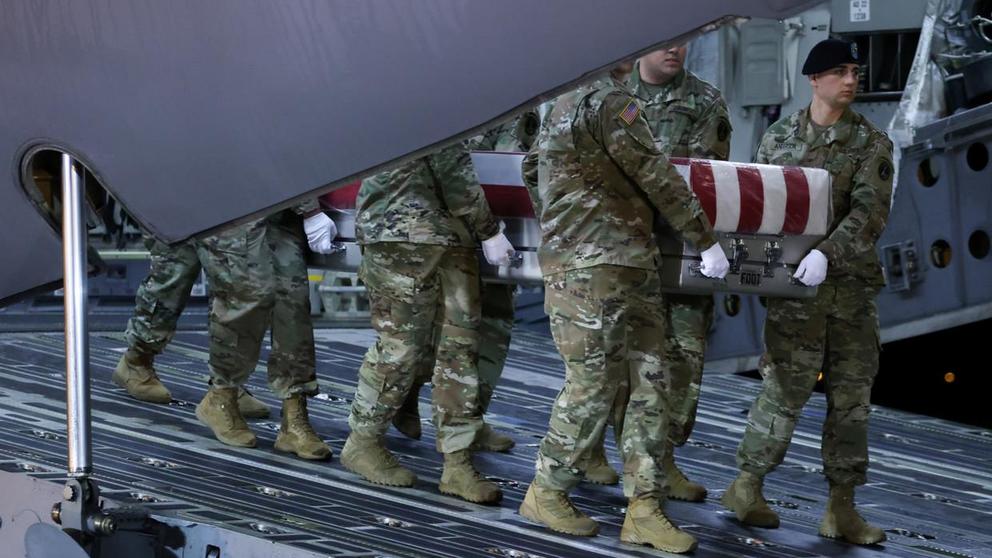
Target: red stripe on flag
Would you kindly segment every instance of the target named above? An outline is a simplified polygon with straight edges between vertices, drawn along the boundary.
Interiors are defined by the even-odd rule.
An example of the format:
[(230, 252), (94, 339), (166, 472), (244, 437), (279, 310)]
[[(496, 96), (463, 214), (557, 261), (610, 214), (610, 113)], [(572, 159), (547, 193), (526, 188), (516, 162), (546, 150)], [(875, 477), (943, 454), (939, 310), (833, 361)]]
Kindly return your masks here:
[(484, 184), (483, 189), (489, 205), (494, 215), (500, 217), (533, 218), (535, 214), (531, 200), (526, 188), (521, 186)]
[(362, 181), (354, 181), (319, 197), (320, 204), (325, 207), (344, 210), (349, 209), (354, 209), (356, 206), (357, 195)]
[(692, 160), (690, 163), (690, 186), (695, 194), (708, 218), (711, 225), (716, 222), (716, 189), (715, 180), (711, 165), (707, 162), (699, 160)]
[(764, 190), (762, 178), (759, 170), (753, 167), (739, 166), (737, 171), (740, 193), (740, 214), (736, 232), (749, 233), (757, 232), (760, 228), (762, 223), (764, 207)]
[(799, 167), (783, 167), (783, 171), (787, 195), (785, 213), (785, 218), (782, 232), (790, 234), (802, 234), (808, 225), (810, 199), (809, 186), (805, 173)]

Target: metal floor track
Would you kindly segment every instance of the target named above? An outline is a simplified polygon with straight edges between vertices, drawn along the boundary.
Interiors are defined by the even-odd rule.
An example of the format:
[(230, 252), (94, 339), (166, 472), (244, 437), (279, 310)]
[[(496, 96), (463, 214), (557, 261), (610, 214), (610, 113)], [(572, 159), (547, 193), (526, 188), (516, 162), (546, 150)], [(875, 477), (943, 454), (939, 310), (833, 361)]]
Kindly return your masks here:
[[(438, 493), (442, 457), (434, 450), (433, 427), (425, 423), (423, 440), (413, 441), (392, 430), (386, 443), (420, 477), (415, 489), (390, 489), (366, 483), (342, 468), (337, 458), (348, 432), (347, 415), (361, 358), (374, 337), (372, 330), (317, 330), (317, 359), (322, 394), (309, 406), (312, 421), (336, 453), (330, 463), (310, 463), (272, 452), (278, 424), (278, 403), (265, 386), (265, 366), (260, 365), (248, 388), (273, 408), (275, 418), (251, 423), (260, 440), (258, 449), (234, 449), (216, 442), (194, 416), (194, 407), (205, 390), (206, 333), (181, 331), (156, 366), (176, 399), (169, 406), (136, 402), (109, 381), (125, 346), (119, 334), (92, 334), (90, 340), (95, 471), (105, 498), (123, 504), (143, 503), (156, 514), (220, 526), (255, 537), (278, 557), (280, 548), (332, 557), (506, 557), (528, 558), (626, 556), (659, 556), (665, 554), (618, 542), (625, 504), (620, 487), (580, 486), (573, 499), (603, 525), (599, 536), (589, 539), (554, 535), (515, 514), (532, 475), (536, 447), (546, 429), (550, 406), (561, 384), (564, 369), (548, 335), (519, 329), (487, 421), (516, 438), (517, 447), (507, 454), (481, 454), (477, 462), (482, 471), (502, 485), (506, 497), (499, 507), (478, 506)], [(705, 504), (669, 503), (667, 509), (673, 520), (700, 539), (696, 557), (992, 557), (992, 432), (879, 407), (871, 417), (871, 482), (857, 494), (863, 516), (886, 530), (890, 541), (878, 547), (860, 548), (816, 536), (827, 493), (819, 456), (820, 426), (826, 411), (823, 395), (815, 394), (806, 408), (785, 463), (766, 480), (766, 494), (783, 518), (777, 530), (744, 528), (718, 504), (719, 497), (736, 472), (733, 456), (759, 383), (739, 376), (713, 374), (706, 376), (693, 440), (677, 454), (686, 474), (711, 489)], [(0, 470), (62, 483), (65, 467), (63, 337), (56, 333), (7, 333), (0, 337)], [(420, 412), (428, 417), (429, 390), (424, 390)], [(615, 467), (619, 462), (611, 439), (607, 454)]]

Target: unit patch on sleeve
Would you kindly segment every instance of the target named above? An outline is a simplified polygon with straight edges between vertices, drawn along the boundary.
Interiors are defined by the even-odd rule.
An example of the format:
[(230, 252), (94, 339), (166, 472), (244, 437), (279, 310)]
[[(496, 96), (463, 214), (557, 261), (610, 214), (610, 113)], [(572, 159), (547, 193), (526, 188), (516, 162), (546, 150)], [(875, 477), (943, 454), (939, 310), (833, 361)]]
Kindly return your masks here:
[(731, 130), (730, 125), (725, 119), (721, 119), (718, 125), (717, 133), (717, 137), (718, 141), (722, 142), (727, 140), (730, 135)]
[(630, 99), (619, 115), (620, 119), (629, 126), (636, 120), (639, 114), (640, 110), (638, 105), (634, 99)]
[(880, 162), (878, 169), (878, 174), (879, 178), (883, 181), (888, 181), (892, 177), (893, 169), (892, 164), (888, 160), (884, 160)]

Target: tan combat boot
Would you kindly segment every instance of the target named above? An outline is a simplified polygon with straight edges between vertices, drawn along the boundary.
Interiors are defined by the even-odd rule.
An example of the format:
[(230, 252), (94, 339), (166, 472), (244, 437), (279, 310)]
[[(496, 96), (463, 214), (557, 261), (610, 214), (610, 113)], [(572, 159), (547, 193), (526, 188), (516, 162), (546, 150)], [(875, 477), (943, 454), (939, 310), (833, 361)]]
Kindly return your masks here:
[(489, 424), (484, 424), (482, 428), (477, 434), (474, 442), (470, 448), (474, 451), (507, 452), (515, 446), (515, 441), (511, 438), (494, 430)]
[(663, 472), (666, 476), (669, 487), (668, 499), (673, 499), (691, 502), (701, 502), (705, 501), (707, 494), (706, 488), (700, 484), (690, 481), (676, 465), (673, 452), (670, 452), (663, 462)]
[(743, 523), (750, 525), (767, 528), (777, 528), (780, 523), (778, 515), (769, 507), (762, 493), (763, 477), (742, 470), (739, 475), (727, 489), (721, 499), (723, 506), (736, 514), (737, 519)]
[(413, 486), (416, 481), (416, 475), (401, 465), (393, 454), (386, 449), (381, 438), (374, 437), (358, 436), (353, 432), (348, 438), (341, 454), (341, 463), (349, 470), (361, 476), (372, 483), (390, 486), (405, 487)]
[(410, 438), (419, 440), (422, 435), (422, 429), (421, 418), (419, 412), (419, 395), (423, 384), (416, 383), (411, 386), (411, 388), (401, 407), (394, 416), (392, 422), (398, 431)]
[(467, 449), (444, 454), (444, 466), (439, 486), (440, 493), (457, 496), (470, 502), (488, 504), (500, 502), (503, 493), (496, 484), (484, 479), (473, 466), (471, 453)]
[(300, 458), (312, 460), (321, 460), (329, 458), (331, 454), (330, 448), (317, 436), (310, 423), (307, 411), (306, 396), (299, 393), (283, 401), (281, 426), (274, 445), (275, 450), (290, 453), (294, 453)]
[(605, 454), (605, 449), (601, 444), (592, 455), (585, 472), (585, 480), (592, 483), (602, 485), (615, 485), (619, 483), (620, 478), (610, 465)]
[(112, 376), (112, 381), (117, 385), (125, 389), (133, 397), (142, 401), (166, 404), (171, 402), (172, 398), (168, 389), (162, 384), (153, 368), (153, 355), (142, 354), (129, 348), (121, 358)]
[(621, 541), (633, 544), (647, 545), (666, 552), (677, 553), (687, 553), (695, 550), (698, 544), (697, 540), (691, 535), (681, 530), (672, 523), (663, 512), (657, 498), (653, 497), (631, 499), (629, 503), (620, 535)]
[(519, 509), (519, 514), (533, 522), (541, 524), (553, 531), (578, 536), (595, 536), (599, 530), (599, 525), (592, 519), (575, 507), (564, 491), (543, 488), (532, 482)]
[(237, 402), (238, 388), (223, 388), (211, 387), (196, 408), (196, 415), (199, 420), (210, 428), (218, 440), (229, 445), (241, 447), (256, 447), (256, 438), (239, 412)]
[(886, 536), (883, 530), (868, 523), (858, 514), (854, 506), (854, 487), (850, 485), (831, 485), (829, 498), (819, 532), (821, 536), (829, 538), (840, 538), (854, 544), (863, 545), (877, 544), (886, 540)]
[(271, 415), (268, 406), (256, 398), (244, 388), (239, 388), (238, 397), (237, 401), (239, 409), (243, 417), (248, 418), (257, 418), (262, 419), (267, 418)]

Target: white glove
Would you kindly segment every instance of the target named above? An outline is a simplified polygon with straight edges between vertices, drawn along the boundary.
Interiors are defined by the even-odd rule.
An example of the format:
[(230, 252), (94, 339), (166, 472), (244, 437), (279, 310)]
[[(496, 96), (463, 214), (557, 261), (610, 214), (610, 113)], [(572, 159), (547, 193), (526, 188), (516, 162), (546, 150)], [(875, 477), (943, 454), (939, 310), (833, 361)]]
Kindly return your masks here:
[(307, 236), (309, 247), (314, 253), (327, 254), (334, 252), (332, 241), (337, 235), (337, 231), (335, 223), (325, 213), (321, 212), (304, 219), (304, 230)]
[(491, 265), (498, 266), (505, 266), (509, 265), (511, 256), (515, 251), (513, 246), (504, 234), (501, 232), (496, 235), (482, 242), (483, 251), (486, 259)]
[(700, 254), (702, 260), (700, 268), (700, 272), (705, 276), (711, 278), (720, 279), (724, 278), (729, 269), (729, 262), (721, 245), (717, 242)]
[(802, 259), (795, 272), (794, 277), (806, 286), (814, 287), (820, 284), (825, 280), (828, 267), (828, 261), (826, 256), (819, 250), (813, 249)]

